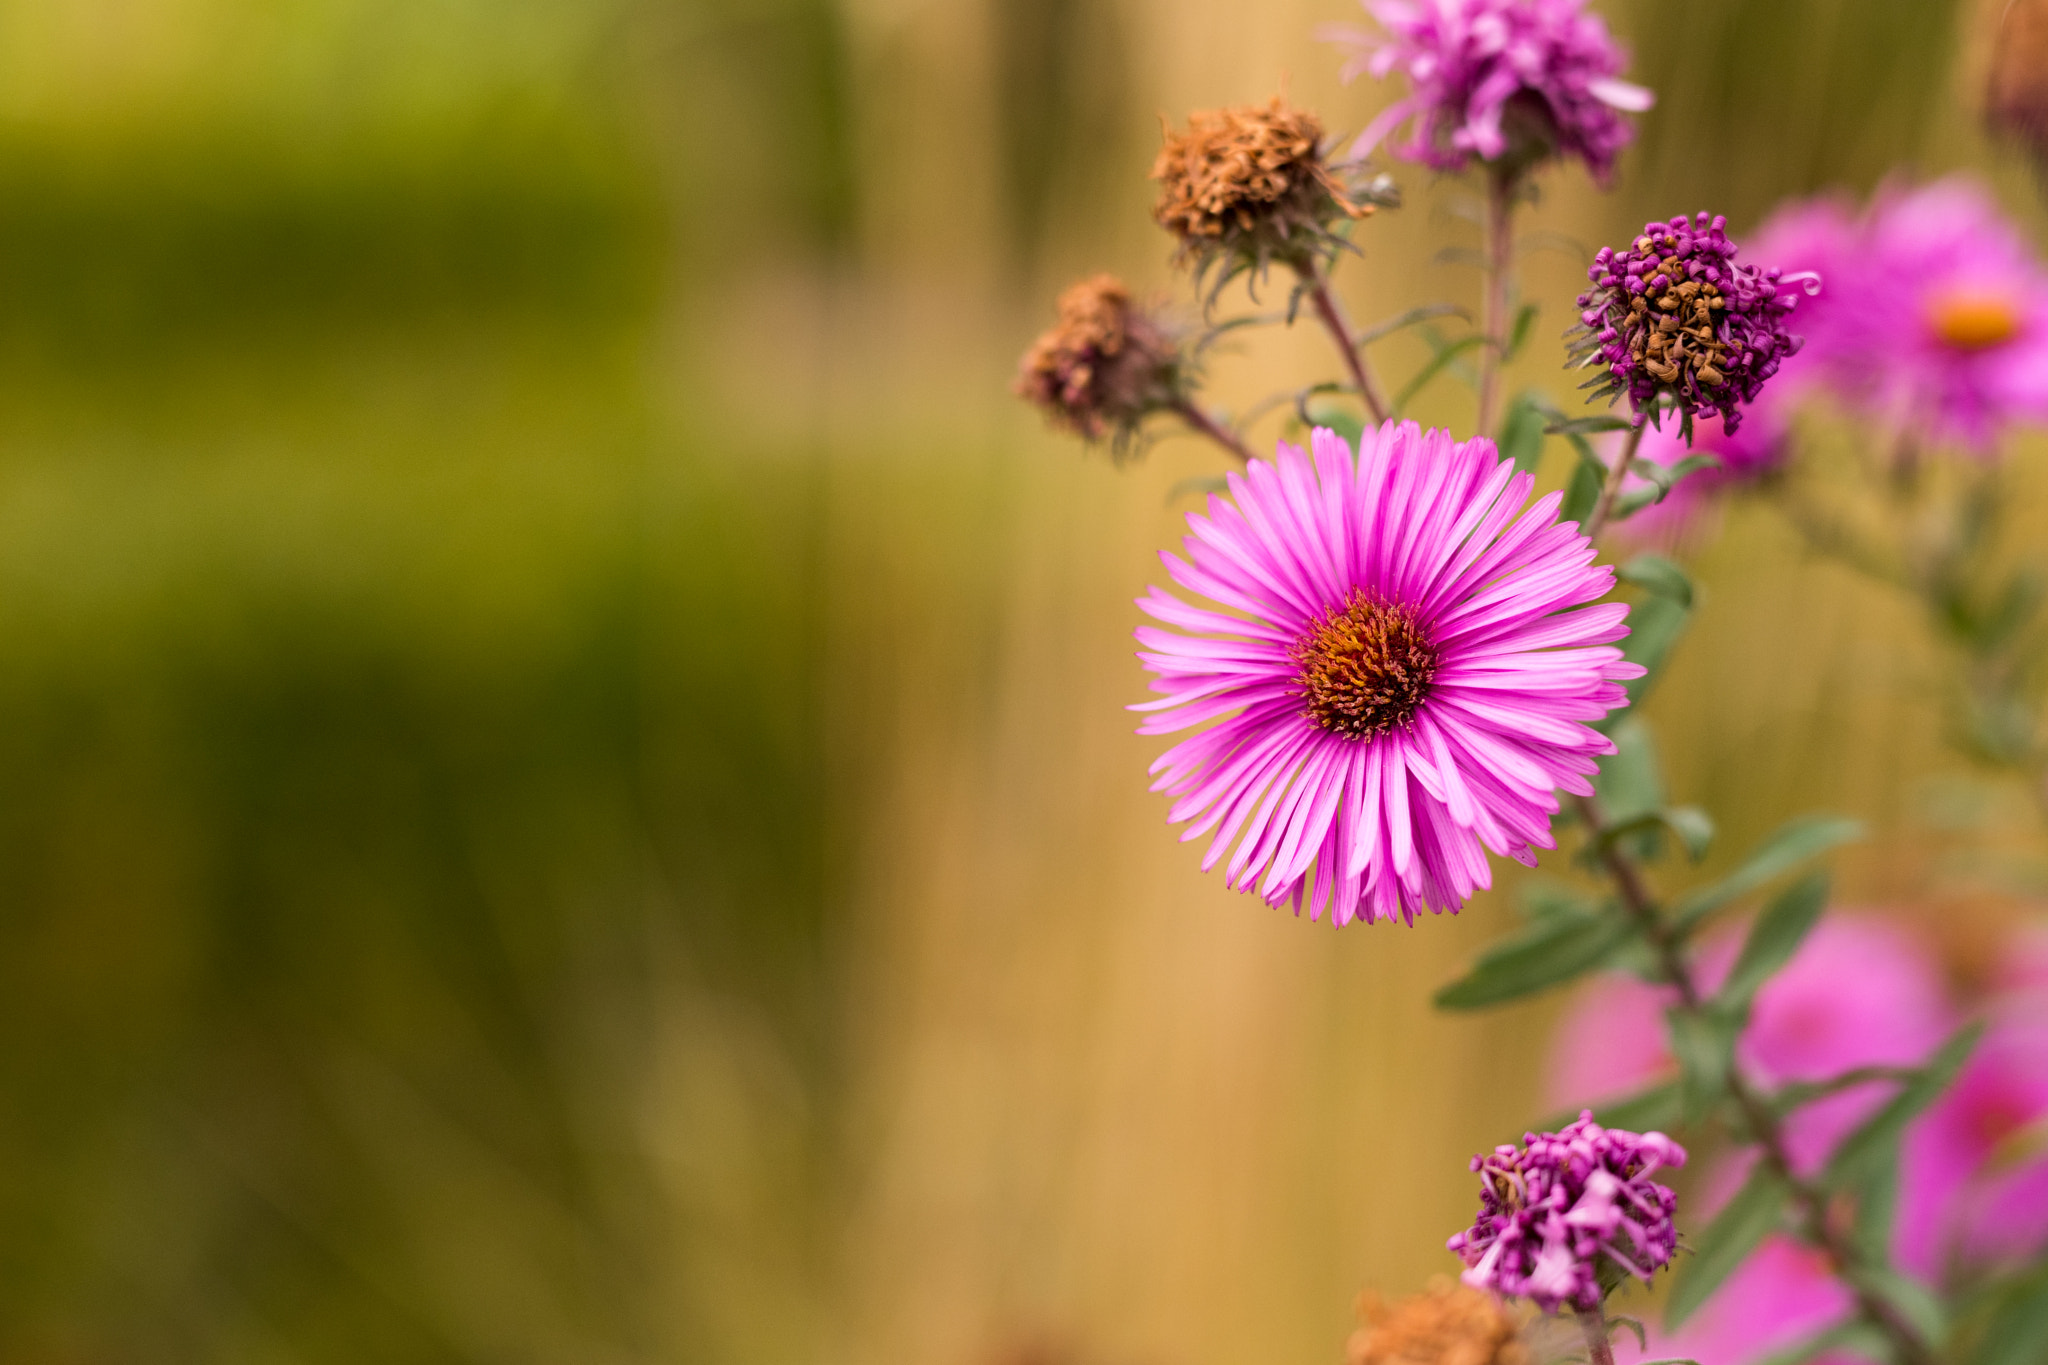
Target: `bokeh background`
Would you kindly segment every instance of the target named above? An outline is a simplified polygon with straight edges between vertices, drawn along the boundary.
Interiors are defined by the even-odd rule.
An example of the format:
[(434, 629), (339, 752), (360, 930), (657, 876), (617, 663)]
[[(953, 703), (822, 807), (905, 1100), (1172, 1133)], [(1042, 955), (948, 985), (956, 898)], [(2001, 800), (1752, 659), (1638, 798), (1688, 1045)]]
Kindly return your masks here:
[[(1337, 1359), (1359, 1288), (1413, 1289), (1470, 1210), (1465, 1159), (1538, 1116), (1547, 1000), (1478, 1020), (1431, 1015), (1427, 995), (1512, 918), (1503, 893), (1411, 931), (1310, 926), (1223, 892), (1167, 830), (1124, 705), (1142, 694), (1127, 631), (1209, 450), (1171, 441), (1124, 470), (1048, 434), (1004, 389), (1061, 282), (1098, 267), (1173, 288), (1146, 181), (1160, 114), (1288, 92), (1339, 129), (1361, 127), (1385, 93), (1341, 83), (1317, 25), (1359, 17), (1339, 0), (6, 0), (0, 33), (0, 1362), (616, 1362), (1179, 1365)], [(1968, 938), (2038, 879), (2040, 825), (2026, 797), (1949, 756), (1940, 659), (1903, 605), (1803, 556), (1768, 511), (1738, 507), (1698, 563), (1709, 605), (1652, 707), (1677, 795), (1717, 811), (1727, 850), (1814, 806), (1866, 816), (1882, 835), (1840, 864), (1845, 888)], [(1973, 166), (2036, 226), (2032, 176), (1978, 134), (1976, 86), (1995, 0), (1612, 1), (1603, 8), (1661, 98), (1612, 195), (1553, 177), (1524, 282), (1549, 308), (1517, 380), (1568, 396), (1557, 342), (1584, 248), (1668, 213), (1712, 206), (1748, 229), (1785, 193)], [(1359, 317), (1475, 294), (1464, 186), (1408, 173), (1409, 207), (1370, 223), (1343, 287)], [(1331, 367), (1318, 337), (1277, 333), (1217, 365), (1217, 393), (1236, 403)], [(1441, 382), (1419, 415), (1469, 422), (1464, 394)]]

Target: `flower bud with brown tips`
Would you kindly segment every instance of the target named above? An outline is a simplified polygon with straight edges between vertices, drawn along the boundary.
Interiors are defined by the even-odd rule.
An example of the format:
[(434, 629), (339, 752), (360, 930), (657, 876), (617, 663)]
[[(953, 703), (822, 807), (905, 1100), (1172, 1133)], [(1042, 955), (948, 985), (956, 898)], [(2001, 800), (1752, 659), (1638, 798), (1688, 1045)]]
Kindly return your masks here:
[(1099, 274), (1070, 286), (1058, 299), (1058, 323), (1039, 337), (1023, 356), (1013, 390), (1042, 410), (1054, 425), (1093, 441), (1109, 438), (1119, 456), (1135, 441), (1142, 420), (1154, 413), (1182, 408), (1186, 403), (1191, 369), (1167, 326), (1134, 302), (1128, 287), (1111, 275)]
[(1193, 267), (1198, 279), (1220, 261), (1226, 263), (1217, 287), (1242, 271), (1259, 272), (1275, 260), (1308, 274), (1317, 260), (1342, 248), (1335, 227), (1368, 216), (1378, 206), (1399, 202), (1386, 176), (1360, 183), (1354, 165), (1334, 165), (1328, 160), (1322, 125), (1313, 113), (1292, 108), (1277, 95), (1264, 106), (1239, 106), (1193, 113), (1185, 131), (1167, 130), (1151, 176), (1162, 184), (1154, 216), (1179, 242), (1178, 260)]
[(1528, 1365), (1531, 1356), (1521, 1339), (1518, 1320), (1494, 1295), (1437, 1277), (1423, 1293), (1386, 1305), (1376, 1293), (1368, 1292), (1359, 1301), (1360, 1328), (1348, 1339), (1345, 1365)]

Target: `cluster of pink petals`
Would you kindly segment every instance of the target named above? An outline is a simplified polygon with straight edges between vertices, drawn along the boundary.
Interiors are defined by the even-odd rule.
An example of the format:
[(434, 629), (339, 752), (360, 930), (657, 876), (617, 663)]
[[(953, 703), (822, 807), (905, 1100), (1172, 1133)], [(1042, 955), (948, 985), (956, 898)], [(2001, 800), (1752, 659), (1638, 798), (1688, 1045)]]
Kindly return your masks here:
[(1789, 272), (1818, 271), (1823, 283), (1819, 296), (1803, 303), (1800, 316), (1807, 347), (1785, 367), (1781, 385), (1819, 388), (1859, 415), (1930, 444), (1956, 444), (1978, 455), (1990, 452), (2010, 425), (2048, 420), (2048, 273), (1984, 188), (1965, 177), (1954, 177), (1916, 188), (1888, 187), (1861, 213), (1835, 197), (1803, 201), (1782, 208), (1756, 235), (1756, 254)]
[[(1155, 587), (1138, 606), (1171, 629), (1140, 627), (1141, 660), (1155, 675), (1144, 735), (1197, 730), (1154, 762), (1155, 788), (1177, 798), (1168, 819), (1193, 822), (1182, 839), (1210, 838), (1204, 870), (1224, 860), (1229, 885), (1334, 921), (1412, 919), (1423, 909), (1455, 911), (1491, 878), (1484, 849), (1534, 864), (1534, 849), (1554, 847), (1548, 824), (1561, 789), (1582, 795), (1611, 742), (1587, 726), (1626, 701), (1621, 681), (1642, 674), (1612, 643), (1627, 635), (1625, 604), (1596, 604), (1614, 581), (1574, 522), (1558, 523), (1555, 492), (1525, 509), (1534, 484), (1483, 439), (1460, 443), (1410, 422), (1364, 432), (1357, 457), (1339, 435), (1317, 428), (1308, 453), (1282, 442), (1275, 461), (1254, 460), (1202, 514), (1190, 514), (1183, 556), (1161, 554), (1173, 582), (1215, 606), (1196, 606)], [(1293, 650), (1324, 617), (1361, 593), (1410, 613), (1438, 653), (1433, 681), (1409, 723), (1363, 739), (1321, 728), (1306, 710)]]
[(1649, 1178), (1661, 1170), (1685, 1165), (1686, 1150), (1662, 1133), (1639, 1134), (1602, 1127), (1586, 1112), (1556, 1134), (1525, 1134), (1525, 1146), (1501, 1145), (1492, 1154), (1474, 1157), (1470, 1168), (1482, 1175), (1482, 1207), (1472, 1227), (1451, 1237), (1447, 1247), (1465, 1260), (1464, 1284), (1509, 1296), (1527, 1298), (1549, 1313), (1564, 1307), (1595, 1309), (1602, 1302), (1601, 1269), (1611, 1264), (1644, 1281), (1669, 1262), (1676, 1246), (1673, 1191)]
[(1380, 79), (1398, 71), (1409, 77), (1410, 93), (1381, 112), (1360, 137), (1353, 151), (1363, 157), (1402, 122), (1412, 120), (1409, 137), (1392, 148), (1397, 156), (1448, 172), (1501, 157), (1510, 147), (1504, 120), (1517, 97), (1523, 97), (1547, 118), (1547, 132), (1559, 153), (1581, 159), (1602, 181), (1610, 176), (1616, 157), (1634, 135), (1622, 112), (1641, 112), (1653, 104), (1652, 92), (1617, 78), (1627, 61), (1598, 16), (1585, 12), (1585, 0), (1363, 0), (1382, 31), (1334, 28), (1329, 36), (1358, 49), (1343, 71), (1347, 80), (1364, 71)]
[[(1901, 1268), (1934, 1283), (1954, 1264), (1981, 1266), (2030, 1255), (2048, 1246), (2048, 1148), (2027, 1140), (2048, 1117), (2048, 979), (2015, 975), (1982, 1010), (1991, 1028), (1954, 1086), (1907, 1132), (1893, 1254)], [(1820, 925), (1788, 966), (1761, 990), (1738, 1054), (1746, 1070), (1768, 1085), (1826, 1078), (1858, 1067), (1916, 1065), (1932, 1054), (1960, 1022), (1931, 946), (1903, 926), (1867, 916), (1833, 914)], [(1847, 1293), (1817, 1257), (1788, 1240), (1772, 1239), (1676, 1333), (1652, 1334), (1649, 1354), (1744, 1365), (1840, 1320), (1850, 1305)], [(1554, 1042), (1551, 1089), (1566, 1104), (1620, 1095), (1675, 1074), (1675, 1063), (1662, 1043), (1661, 1015), (1669, 995), (1633, 978), (1615, 976), (1596, 981), (1565, 1020)], [(1892, 1087), (1880, 1083), (1849, 1090), (1795, 1111), (1786, 1128), (1795, 1164), (1806, 1173), (1817, 1171), (1842, 1138), (1886, 1100)], [(1708, 1194), (1726, 1197), (1745, 1169), (1731, 1160), (1709, 1175)], [(1731, 940), (1709, 947), (1704, 975), (1711, 985), (1735, 955)], [(2041, 958), (2015, 952), (2010, 958), (2021, 965)], [(1838, 1354), (1821, 1358), (1837, 1364), (1859, 1358)]]

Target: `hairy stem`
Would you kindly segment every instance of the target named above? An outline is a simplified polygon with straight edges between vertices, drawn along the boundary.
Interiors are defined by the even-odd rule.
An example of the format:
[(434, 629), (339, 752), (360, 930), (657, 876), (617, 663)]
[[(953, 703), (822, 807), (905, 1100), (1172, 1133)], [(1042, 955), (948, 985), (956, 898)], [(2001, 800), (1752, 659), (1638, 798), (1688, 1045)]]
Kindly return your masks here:
[(1513, 255), (1513, 213), (1519, 186), (1518, 176), (1497, 172), (1489, 174), (1485, 224), (1485, 269), (1482, 326), (1485, 343), (1480, 349), (1477, 422), (1476, 435), (1492, 439), (1499, 409), (1500, 371), (1506, 357), (1510, 324), (1508, 316)]
[[(1893, 1342), (1896, 1359), (1907, 1365), (1934, 1365), (1935, 1357), (1927, 1341), (1890, 1301), (1859, 1286), (1860, 1273), (1869, 1263), (1860, 1248), (1828, 1216), (1826, 1192), (1795, 1171), (1780, 1118), (1754, 1081), (1732, 1063), (1726, 1081), (1728, 1092), (1764, 1161), (1785, 1184), (1795, 1213), (1798, 1236), (1823, 1253), (1833, 1270), (1851, 1290), (1860, 1315)], [(1602, 837), (1606, 830), (1596, 802), (1590, 797), (1575, 797), (1575, 808), (1615, 885), (1622, 904), (1656, 957), (1662, 978), (1677, 991), (1683, 1010), (1699, 1014), (1707, 1003), (1679, 934), (1661, 917), (1639, 869), (1622, 849)]]
[(1591, 1365), (1616, 1365), (1603, 1310), (1598, 1308), (1589, 1310), (1581, 1308), (1574, 1311), (1586, 1339)]
[(1583, 528), (1583, 532), (1589, 539), (1596, 537), (1608, 521), (1627, 473), (1637, 455), (1647, 424), (1647, 417), (1638, 416), (1625, 441), (1618, 458), (1607, 474), (1594, 509)]
[(1196, 433), (1206, 437), (1220, 445), (1241, 463), (1248, 463), (1252, 457), (1251, 452), (1232, 430), (1218, 421), (1193, 402), (1184, 400), (1173, 407), (1172, 411), (1178, 416)]
[(1324, 273), (1312, 262), (1300, 269), (1314, 310), (1330, 333), (1345, 362), (1349, 376), (1375, 423), (1387, 421), (1391, 415), (1390, 406), (1363, 352), (1362, 343), (1356, 340)]

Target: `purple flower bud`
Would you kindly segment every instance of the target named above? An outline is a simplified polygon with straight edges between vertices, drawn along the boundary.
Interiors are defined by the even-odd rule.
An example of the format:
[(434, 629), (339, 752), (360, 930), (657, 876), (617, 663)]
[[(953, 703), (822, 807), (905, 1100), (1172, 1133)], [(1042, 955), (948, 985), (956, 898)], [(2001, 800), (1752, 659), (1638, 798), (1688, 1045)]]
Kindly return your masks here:
[(1447, 1246), (1465, 1261), (1464, 1284), (1506, 1295), (1529, 1298), (1545, 1311), (1597, 1308), (1602, 1300), (1601, 1269), (1610, 1265), (1644, 1282), (1670, 1261), (1676, 1246), (1674, 1192), (1649, 1178), (1659, 1170), (1684, 1165), (1686, 1151), (1662, 1133), (1639, 1134), (1600, 1127), (1589, 1110), (1557, 1134), (1525, 1134), (1525, 1146), (1502, 1145), (1490, 1156), (1475, 1156), (1470, 1167), (1482, 1176), (1482, 1205), (1473, 1226), (1451, 1238)]

